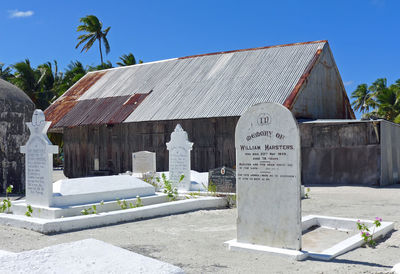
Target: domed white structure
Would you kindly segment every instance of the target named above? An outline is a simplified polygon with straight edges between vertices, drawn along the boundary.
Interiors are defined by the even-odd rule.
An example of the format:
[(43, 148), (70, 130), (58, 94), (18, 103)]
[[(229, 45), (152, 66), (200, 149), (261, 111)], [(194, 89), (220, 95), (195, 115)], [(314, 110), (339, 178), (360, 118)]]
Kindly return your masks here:
[(0, 164), (0, 193), (4, 193), (7, 186), (12, 185), (14, 186), (14, 192), (22, 192), (25, 187), (25, 174), (24, 155), (20, 153), (20, 146), (25, 144), (29, 136), (29, 131), (25, 124), (31, 120), (32, 114), (35, 108), (35, 106), (31, 99), (20, 89), (6, 81), (0, 79)]

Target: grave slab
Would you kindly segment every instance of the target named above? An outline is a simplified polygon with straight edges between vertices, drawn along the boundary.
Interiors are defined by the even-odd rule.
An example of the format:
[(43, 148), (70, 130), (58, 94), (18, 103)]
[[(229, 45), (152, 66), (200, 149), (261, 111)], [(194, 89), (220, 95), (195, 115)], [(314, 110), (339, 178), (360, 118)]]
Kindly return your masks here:
[[(184, 190), (190, 190), (191, 184), (190, 169), (191, 171), (190, 156), (190, 152), (192, 149), (193, 143), (188, 141), (188, 134), (182, 128), (178, 123), (174, 131), (171, 135), (171, 140), (166, 144), (169, 152), (169, 167), (170, 179), (173, 183), (174, 187)], [(183, 180), (178, 184), (179, 180), (182, 175), (184, 176)]]
[(132, 252), (95, 239), (86, 239), (84, 240), (51, 246), (38, 250), (34, 250), (0, 256), (0, 273), (38, 273), (42, 274), (49, 273), (83, 273), (164, 273), (184, 273), (182, 269), (173, 265)]
[(381, 222), (381, 226), (374, 229), (372, 220), (359, 220), (351, 218), (332, 217), (328, 216), (310, 215), (302, 218), (303, 231), (305, 231), (311, 227), (316, 226), (324, 228), (351, 232), (350, 236), (344, 240), (340, 241), (332, 246), (321, 251), (307, 250), (308, 256), (316, 259), (328, 261), (338, 256), (363, 245), (364, 241), (359, 232), (356, 225), (357, 221), (360, 221), (368, 226), (374, 239), (385, 236), (385, 235), (394, 230), (394, 222)]
[[(346, 218), (314, 215), (310, 215), (302, 218), (302, 229), (303, 237), (311, 227), (316, 227), (338, 231), (344, 231), (349, 233), (348, 237), (341, 240), (337, 240), (334, 244), (320, 251), (312, 248), (308, 249), (297, 250), (285, 249), (239, 242), (235, 239), (225, 242), (224, 245), (227, 246), (229, 250), (235, 250), (275, 255), (284, 257), (295, 260), (304, 260), (310, 257), (315, 259), (328, 261), (333, 259), (336, 257), (363, 245), (364, 241), (357, 229), (357, 219)], [(367, 224), (371, 231), (372, 236), (374, 240), (385, 235), (394, 230), (394, 222), (381, 222), (381, 226), (375, 229), (372, 228), (374, 222), (370, 220), (359, 220), (363, 223)], [(322, 238), (313, 240), (324, 242), (326, 240)], [(331, 242), (332, 242), (332, 239), (327, 239)], [(322, 246), (324, 243), (320, 243)]]

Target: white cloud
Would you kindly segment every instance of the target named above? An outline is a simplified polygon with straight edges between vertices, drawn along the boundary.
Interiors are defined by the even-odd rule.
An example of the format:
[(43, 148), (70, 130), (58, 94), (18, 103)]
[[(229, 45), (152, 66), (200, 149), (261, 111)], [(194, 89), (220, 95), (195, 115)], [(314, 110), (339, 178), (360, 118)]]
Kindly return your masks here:
[(353, 84), (355, 82), (351, 80), (352, 81), (345, 81), (344, 84), (343, 82), (344, 86), (349, 86)]
[(9, 13), (9, 17), (12, 18), (31, 17), (29, 16), (31, 16), (35, 13), (34, 12), (30, 10), (26, 11), (12, 10), (13, 11), (8, 11)]

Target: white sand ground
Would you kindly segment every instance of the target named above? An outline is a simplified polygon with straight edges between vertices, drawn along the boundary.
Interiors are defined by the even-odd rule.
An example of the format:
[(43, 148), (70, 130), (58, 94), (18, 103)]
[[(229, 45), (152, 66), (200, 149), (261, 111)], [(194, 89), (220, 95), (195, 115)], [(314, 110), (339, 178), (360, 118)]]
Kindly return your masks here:
[(310, 260), (298, 262), (275, 256), (229, 251), (223, 246), (224, 242), (235, 238), (236, 230), (235, 222), (236, 214), (235, 209), (201, 211), (117, 225), (48, 236), (36, 232), (4, 226), (0, 226), (0, 250), (16, 252), (42, 248), (61, 243), (65, 243), (90, 238), (97, 239), (180, 267), (187, 273), (387, 273), (396, 264), (400, 262), (400, 232), (398, 231), (400, 222), (400, 185), (386, 188), (356, 187), (341, 186), (331, 187), (311, 187), (310, 198), (302, 201), (302, 212), (303, 216), (311, 214), (364, 219), (373, 219), (378, 216), (388, 221), (394, 221), (396, 230), (383, 241), (378, 242), (377, 248), (360, 248), (344, 254), (329, 262)]

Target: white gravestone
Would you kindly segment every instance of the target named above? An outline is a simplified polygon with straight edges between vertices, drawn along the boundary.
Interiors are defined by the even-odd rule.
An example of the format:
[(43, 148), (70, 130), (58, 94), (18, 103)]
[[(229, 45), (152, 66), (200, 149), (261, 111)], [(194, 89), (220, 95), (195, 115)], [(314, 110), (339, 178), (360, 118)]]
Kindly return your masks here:
[(30, 136), (28, 141), (25, 146), (21, 146), (20, 149), (21, 153), (25, 153), (26, 185), (26, 203), (30, 205), (39, 206), (44, 206), (48, 207), (51, 206), (53, 193), (52, 177), (53, 163), (53, 154), (58, 154), (58, 146), (52, 145), (46, 134), (51, 122), (45, 121), (44, 111), (36, 109), (33, 114), (31, 123), (26, 123), (30, 131)]
[[(192, 149), (193, 143), (188, 141), (188, 134), (182, 128), (179, 123), (171, 135), (171, 140), (166, 144), (169, 151), (169, 169), (170, 179), (173, 183), (174, 187), (184, 190), (190, 190), (191, 183), (190, 168), (191, 168), (190, 161), (190, 152)], [(179, 180), (182, 175), (184, 175), (183, 180), (178, 184)]]
[(262, 103), (252, 107), (241, 116), (236, 126), (235, 137), (237, 176), (237, 195), (238, 199), (237, 210), (238, 214), (237, 221), (237, 242), (261, 245), (278, 248), (300, 250), (302, 230), (301, 226), (300, 177), (300, 139), (298, 125), (291, 112), (280, 104), (272, 103)]
[(155, 173), (156, 171), (156, 153), (147, 151), (141, 151), (133, 153), (132, 154), (132, 172), (135, 173), (145, 173), (150, 172)]

